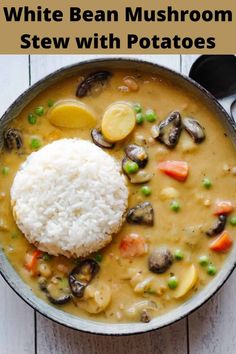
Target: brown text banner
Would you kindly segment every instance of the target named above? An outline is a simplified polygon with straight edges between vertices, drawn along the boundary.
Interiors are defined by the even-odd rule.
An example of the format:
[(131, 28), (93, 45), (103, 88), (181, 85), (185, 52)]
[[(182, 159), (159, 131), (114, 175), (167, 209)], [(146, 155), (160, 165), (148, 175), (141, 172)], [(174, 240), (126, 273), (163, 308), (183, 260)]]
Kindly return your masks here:
[(41, 0), (35, 1), (19, 0), (15, 1), (7, 0), (2, 0), (0, 4), (0, 53), (5, 54), (41, 53), (48, 54), (103, 54), (155, 54), (182, 53), (186, 54), (197, 53), (229, 54), (236, 52), (236, 42), (233, 37), (236, 32), (236, 0), (231, 0), (163, 0), (155, 1), (149, 0), (143, 1), (133, 0), (129, 2), (122, 0), (113, 1), (103, 0), (98, 1), (88, 0), (75, 1)]

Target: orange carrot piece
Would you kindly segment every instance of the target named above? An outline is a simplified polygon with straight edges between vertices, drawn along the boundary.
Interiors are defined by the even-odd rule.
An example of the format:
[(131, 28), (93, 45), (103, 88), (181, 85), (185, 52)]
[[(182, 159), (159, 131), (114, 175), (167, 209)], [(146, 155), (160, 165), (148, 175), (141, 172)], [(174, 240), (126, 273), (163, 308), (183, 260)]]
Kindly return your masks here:
[(25, 266), (28, 271), (30, 271), (34, 272), (37, 262), (37, 260), (41, 255), (43, 253), (39, 250), (35, 250), (30, 257), (28, 262), (26, 262)]
[(234, 209), (234, 207), (231, 201), (226, 201), (228, 200), (222, 201), (224, 200), (218, 200), (217, 202), (216, 200), (214, 214), (215, 215), (230, 214)]
[(179, 181), (185, 181), (188, 175), (189, 169), (188, 163), (184, 161), (164, 161), (158, 164), (158, 169), (167, 175)]
[(131, 257), (140, 256), (146, 253), (147, 251), (147, 245), (145, 239), (137, 234), (132, 233), (132, 234), (125, 236), (121, 242), (119, 246), (122, 257), (127, 258)]
[(232, 247), (233, 241), (228, 232), (228, 231), (225, 230), (210, 244), (210, 249), (216, 252), (221, 252), (226, 251)]

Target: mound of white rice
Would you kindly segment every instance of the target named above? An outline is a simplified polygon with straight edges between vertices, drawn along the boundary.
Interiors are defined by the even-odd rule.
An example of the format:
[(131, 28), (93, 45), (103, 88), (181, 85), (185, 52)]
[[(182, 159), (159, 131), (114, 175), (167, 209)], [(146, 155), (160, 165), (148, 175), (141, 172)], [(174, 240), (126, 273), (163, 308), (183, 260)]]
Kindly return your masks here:
[(127, 205), (128, 193), (124, 177), (120, 172), (119, 166), (112, 157), (95, 145), (87, 141), (76, 139), (63, 139), (54, 142), (31, 154), (16, 175), (11, 190), (11, 198), (14, 218), (18, 226), (30, 242), (36, 245), (39, 249), (53, 255), (62, 254), (69, 257), (73, 256), (78, 257), (87, 255), (100, 249), (110, 242), (113, 234), (117, 232), (121, 226)]

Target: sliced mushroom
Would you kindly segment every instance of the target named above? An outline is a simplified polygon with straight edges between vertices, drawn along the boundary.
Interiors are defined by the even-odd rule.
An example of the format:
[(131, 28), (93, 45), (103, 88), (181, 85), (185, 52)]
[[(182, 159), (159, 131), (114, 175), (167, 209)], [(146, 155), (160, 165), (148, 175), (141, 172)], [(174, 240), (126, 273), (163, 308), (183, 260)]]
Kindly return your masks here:
[(53, 282), (47, 283), (46, 280), (45, 280), (39, 283), (40, 288), (46, 295), (48, 299), (52, 304), (57, 305), (62, 305), (67, 303), (71, 300), (72, 296), (70, 292), (66, 291), (65, 291), (64, 287), (61, 287), (59, 281), (57, 284), (51, 283)]
[(10, 128), (5, 132), (4, 137), (4, 142), (7, 149), (10, 150), (16, 149), (19, 150), (23, 145), (23, 141), (22, 136), (20, 130), (12, 128)]
[(169, 148), (173, 148), (177, 145), (182, 129), (181, 117), (179, 112), (172, 112), (165, 120), (161, 121), (159, 125), (154, 125), (151, 130), (152, 137), (160, 142)]
[(80, 83), (77, 89), (76, 94), (77, 97), (82, 98), (88, 95), (88, 94), (94, 86), (98, 84), (102, 84), (102, 85), (111, 77), (111, 73), (107, 71), (100, 71), (89, 75)]
[(91, 132), (91, 136), (94, 143), (98, 146), (102, 148), (111, 149), (116, 145), (113, 143), (111, 143), (105, 140), (100, 130), (94, 128)]
[(125, 152), (128, 158), (138, 164), (140, 168), (144, 168), (146, 165), (148, 161), (148, 155), (144, 147), (137, 145), (133, 144), (129, 144), (125, 149)]
[(184, 128), (189, 134), (194, 141), (194, 142), (198, 144), (205, 140), (205, 130), (197, 120), (190, 118), (184, 118), (183, 120), (183, 124)]
[(141, 224), (152, 226), (153, 226), (154, 222), (154, 211), (152, 206), (150, 202), (144, 202), (140, 204), (138, 204), (134, 207), (130, 209), (129, 210), (127, 214), (126, 219), (128, 223)]
[(214, 226), (206, 232), (206, 235), (211, 236), (215, 236), (221, 233), (224, 229), (226, 224), (227, 218), (227, 216), (223, 214), (218, 216), (218, 219)]
[(152, 179), (153, 175), (152, 173), (149, 173), (145, 170), (141, 170), (136, 173), (137, 174), (131, 175), (129, 175), (130, 181), (133, 184), (140, 184), (148, 182)]
[(91, 259), (86, 259), (84, 260), (83, 260), (73, 269), (69, 275), (69, 284), (73, 295), (79, 298), (83, 297), (84, 293), (86, 287), (96, 275), (99, 271), (100, 267), (97, 262)]
[(148, 261), (148, 267), (151, 272), (160, 274), (163, 273), (172, 265), (173, 261), (173, 257), (170, 251), (166, 248), (156, 248), (158, 249), (154, 249), (152, 253), (150, 255)]

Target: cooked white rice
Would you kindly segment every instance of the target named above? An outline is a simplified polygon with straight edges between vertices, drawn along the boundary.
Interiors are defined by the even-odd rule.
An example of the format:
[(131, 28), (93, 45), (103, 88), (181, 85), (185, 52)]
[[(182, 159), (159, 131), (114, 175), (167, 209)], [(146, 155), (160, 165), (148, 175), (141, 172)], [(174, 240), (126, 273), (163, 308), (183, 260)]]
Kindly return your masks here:
[(111, 156), (90, 142), (77, 139), (62, 139), (47, 145), (40, 150), (31, 154), (16, 174), (11, 190), (11, 198), (14, 217), (18, 226), (30, 242), (36, 245), (39, 249), (53, 255), (61, 254), (76, 257), (85, 256), (100, 249), (110, 242), (113, 234), (120, 229), (127, 205), (128, 193), (124, 177), (120, 172), (119, 166)]

